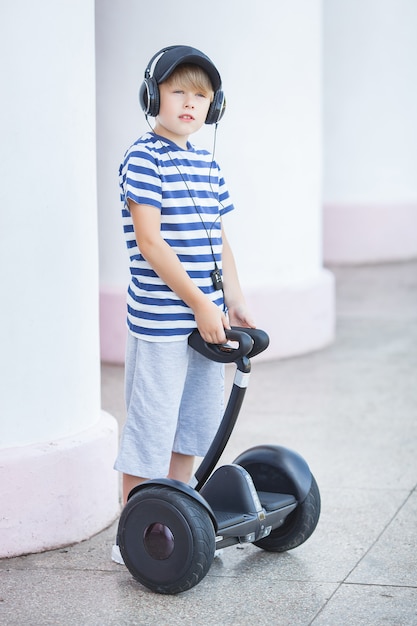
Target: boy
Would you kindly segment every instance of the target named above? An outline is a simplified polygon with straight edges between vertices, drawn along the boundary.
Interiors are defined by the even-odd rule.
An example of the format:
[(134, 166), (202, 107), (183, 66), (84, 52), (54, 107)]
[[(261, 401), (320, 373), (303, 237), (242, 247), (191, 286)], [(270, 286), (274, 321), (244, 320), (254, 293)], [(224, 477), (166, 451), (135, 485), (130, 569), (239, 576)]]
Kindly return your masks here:
[(206, 123), (218, 123), (224, 111), (224, 100), (219, 73), (208, 57), (198, 50), (185, 46), (173, 46), (157, 53), (149, 63), (140, 93), (141, 104), (146, 116), (155, 117), (155, 127), (129, 148), (120, 169), (120, 181), (124, 230), (130, 257), (131, 278), (127, 298), (128, 334), (125, 371), (127, 416), (115, 468), (123, 473), (123, 503), (132, 488), (147, 479), (166, 476), (188, 483), (192, 475), (195, 456), (204, 456), (216, 431), (223, 409), (224, 366), (204, 358), (188, 346), (187, 337), (196, 326), (206, 342), (220, 344), (226, 342), (225, 329), (232, 325), (255, 327), (247, 310), (239, 282), (233, 255), (225, 234), (222, 218), (233, 206), (219, 168), (209, 151), (196, 149), (187, 139)]

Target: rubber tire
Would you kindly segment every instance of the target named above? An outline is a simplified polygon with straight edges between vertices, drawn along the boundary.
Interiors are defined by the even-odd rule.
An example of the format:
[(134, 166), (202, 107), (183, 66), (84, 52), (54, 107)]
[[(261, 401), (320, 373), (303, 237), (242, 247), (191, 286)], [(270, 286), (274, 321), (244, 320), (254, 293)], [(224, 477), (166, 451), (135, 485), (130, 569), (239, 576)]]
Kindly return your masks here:
[[(175, 489), (163, 486), (150, 486), (139, 491), (131, 497), (122, 512), (119, 523), (118, 539), (121, 553), (126, 566), (134, 578), (151, 591), (163, 594), (175, 594), (188, 590), (200, 582), (207, 573), (213, 561), (215, 549), (215, 533), (213, 524), (209, 514), (203, 506), (191, 497)], [(143, 539), (146, 528), (156, 521), (169, 527), (174, 537), (174, 550), (170, 556), (162, 560), (155, 559), (147, 552)]]
[(321, 502), (319, 490), (316, 481), (312, 475), (312, 482), (309, 492), (303, 502), (299, 503), (297, 507), (286, 519), (283, 525), (273, 531), (266, 537), (253, 543), (258, 547), (271, 552), (284, 552), (296, 548), (307, 540), (316, 528), (320, 515)]

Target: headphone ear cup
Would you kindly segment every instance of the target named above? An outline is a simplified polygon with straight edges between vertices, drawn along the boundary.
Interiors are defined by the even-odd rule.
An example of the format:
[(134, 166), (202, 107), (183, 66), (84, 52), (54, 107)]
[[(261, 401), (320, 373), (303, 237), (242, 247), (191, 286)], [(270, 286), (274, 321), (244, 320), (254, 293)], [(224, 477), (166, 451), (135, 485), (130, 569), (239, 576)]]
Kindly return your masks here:
[(158, 85), (156, 81), (153, 77), (149, 77), (144, 79), (139, 91), (139, 101), (143, 111), (147, 116), (156, 117), (159, 112), (160, 102), (160, 98)]
[(223, 90), (219, 90), (215, 92), (212, 103), (210, 105), (205, 122), (205, 124), (216, 124), (220, 121), (224, 114), (226, 106), (226, 102)]

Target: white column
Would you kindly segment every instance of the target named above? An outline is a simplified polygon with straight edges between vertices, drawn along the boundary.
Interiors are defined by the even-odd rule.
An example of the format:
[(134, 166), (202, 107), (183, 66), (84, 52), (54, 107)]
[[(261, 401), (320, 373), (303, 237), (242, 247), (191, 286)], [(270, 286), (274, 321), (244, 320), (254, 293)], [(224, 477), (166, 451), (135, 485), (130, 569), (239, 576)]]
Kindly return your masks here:
[(96, 193), (94, 6), (93, 0), (40, 1), (20, 0), (7, 3), (2, 9), (0, 32), (2, 91), (0, 103), (2, 185), (0, 189), (0, 266), (1, 280), (0, 341), (0, 484), (0, 558), (53, 548), (87, 538), (110, 523), (118, 511), (118, 478), (112, 467), (117, 447), (117, 427), (114, 419), (100, 410), (99, 334), (98, 321), (98, 251)]
[[(205, 51), (220, 69), (227, 100), (227, 111), (218, 128), (216, 158), (222, 167), (237, 209), (223, 221), (236, 256), (243, 286), (258, 324), (271, 334), (271, 345), (264, 358), (287, 356), (322, 347), (333, 339), (333, 276), (322, 268), (321, 205), (321, 1), (308, 0), (292, 3), (285, 0), (231, 1), (213, 0), (210, 5), (195, 3), (192, 11), (178, 17), (178, 6), (167, 0), (159, 1), (156, 29), (145, 6), (133, 0), (125, 0), (123, 13), (111, 0), (102, 0), (97, 7), (98, 95), (98, 160), (101, 278), (102, 354), (105, 359), (116, 361), (123, 359), (125, 323), (125, 293), (127, 282), (127, 258), (122, 236), (116, 172), (124, 151), (147, 127), (138, 103), (137, 94), (148, 59), (160, 48), (174, 44), (192, 45)], [(213, 128), (207, 127), (191, 140), (212, 149)]]
[(324, 252), (326, 260), (339, 263), (352, 263), (399, 260), (417, 256), (417, 5), (414, 0), (327, 0), (324, 4), (324, 141), (325, 145), (324, 208)]

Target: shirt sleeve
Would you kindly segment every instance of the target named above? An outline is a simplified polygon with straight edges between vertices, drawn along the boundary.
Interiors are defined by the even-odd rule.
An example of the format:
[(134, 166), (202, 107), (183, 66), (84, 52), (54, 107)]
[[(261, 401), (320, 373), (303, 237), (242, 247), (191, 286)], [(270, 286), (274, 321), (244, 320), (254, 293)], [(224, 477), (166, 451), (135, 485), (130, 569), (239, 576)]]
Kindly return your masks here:
[(218, 171), (218, 198), (220, 205), (220, 215), (222, 216), (231, 211), (235, 209), (231, 199), (226, 183), (222, 175), (219, 165), (216, 164)]
[(161, 210), (162, 196), (161, 178), (158, 165), (154, 158), (146, 151), (137, 146), (132, 146), (127, 152), (120, 168), (120, 176), (121, 198), (126, 207), (129, 198), (138, 204), (144, 204), (153, 206)]

